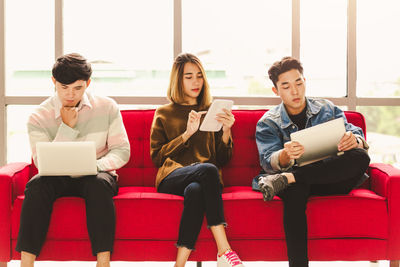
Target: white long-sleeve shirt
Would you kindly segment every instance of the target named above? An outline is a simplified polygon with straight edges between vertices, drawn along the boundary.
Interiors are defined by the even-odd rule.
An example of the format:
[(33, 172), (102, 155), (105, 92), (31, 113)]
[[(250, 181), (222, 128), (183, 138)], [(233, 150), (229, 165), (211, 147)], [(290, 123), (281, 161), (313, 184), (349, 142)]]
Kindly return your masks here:
[(119, 109), (115, 101), (107, 97), (95, 96), (89, 92), (85, 92), (78, 106), (78, 120), (74, 128), (70, 127), (63, 122), (60, 113), (62, 104), (56, 93), (43, 102), (30, 116), (27, 124), (33, 160), (37, 166), (36, 142), (79, 141), (94, 141), (96, 145), (97, 165), (99, 171), (113, 171), (120, 168), (128, 162), (130, 155), (130, 146), (129, 142)]

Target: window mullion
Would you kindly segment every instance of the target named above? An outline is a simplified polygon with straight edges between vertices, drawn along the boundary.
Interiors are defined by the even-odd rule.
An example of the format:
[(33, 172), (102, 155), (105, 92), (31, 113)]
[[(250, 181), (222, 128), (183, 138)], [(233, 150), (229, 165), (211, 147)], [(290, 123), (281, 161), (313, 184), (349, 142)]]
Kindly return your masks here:
[(57, 58), (62, 55), (64, 54), (64, 49), (63, 44), (64, 40), (63, 39), (63, 0), (55, 0), (55, 51), (55, 58)]
[(357, 71), (356, 38), (356, 0), (348, 0), (348, 11), (347, 34), (347, 86), (348, 108), (350, 110), (356, 110), (357, 104), (357, 95), (356, 91)]
[(300, 0), (292, 0), (292, 56), (298, 59), (300, 59)]
[(5, 0), (0, 0), (0, 148), (2, 148), (0, 152), (0, 166), (4, 166), (6, 162), (7, 148), (7, 142), (6, 138), (7, 132), (6, 110), (5, 95), (5, 63)]
[(174, 52), (174, 58), (176, 58), (182, 51), (182, 0), (174, 0), (174, 7), (173, 5), (174, 11), (174, 38), (173, 42)]

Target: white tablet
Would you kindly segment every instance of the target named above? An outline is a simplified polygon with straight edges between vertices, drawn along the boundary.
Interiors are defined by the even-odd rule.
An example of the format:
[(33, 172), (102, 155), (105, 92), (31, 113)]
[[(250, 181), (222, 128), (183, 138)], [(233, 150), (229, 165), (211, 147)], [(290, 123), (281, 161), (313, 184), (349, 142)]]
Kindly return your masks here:
[(344, 119), (341, 117), (336, 119), (310, 127), (290, 134), (292, 141), (296, 141), (303, 145), (305, 150), (304, 154), (300, 158), (295, 161), (300, 166), (306, 165), (329, 157), (338, 154), (338, 149), (337, 145), (345, 133)]
[(232, 110), (233, 102), (232, 100), (228, 100), (218, 99), (213, 101), (209, 109), (206, 114), (204, 119), (200, 127), (200, 131), (205, 131), (216, 132), (222, 129), (222, 123), (218, 122), (216, 119), (216, 115), (219, 113), (224, 113), (223, 108), (227, 109), (228, 110)]

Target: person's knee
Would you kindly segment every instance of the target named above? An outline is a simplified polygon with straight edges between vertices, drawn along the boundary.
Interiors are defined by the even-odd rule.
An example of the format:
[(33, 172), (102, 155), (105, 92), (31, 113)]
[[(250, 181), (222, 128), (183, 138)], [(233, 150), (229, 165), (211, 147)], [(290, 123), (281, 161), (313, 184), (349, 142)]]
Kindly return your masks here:
[(108, 182), (103, 179), (97, 177), (93, 177), (90, 181), (87, 187), (87, 196), (90, 197), (108, 197), (112, 198), (114, 194), (111, 186)]
[(364, 170), (367, 170), (368, 167), (370, 162), (370, 158), (367, 151), (365, 149), (357, 148), (355, 149), (351, 149), (353, 150), (349, 151), (352, 155), (352, 159), (355, 164), (359, 165), (360, 168)]
[(215, 183), (219, 183), (219, 171), (217, 167), (213, 164), (209, 163), (204, 163), (199, 167), (201, 167), (203, 176), (202, 178), (209, 182)]
[(202, 189), (201, 184), (197, 183), (198, 182), (194, 182), (192, 183), (191, 183), (185, 188), (184, 193), (184, 197), (185, 201), (198, 200), (200, 200), (202, 197)]
[(25, 188), (25, 195), (41, 195), (48, 194), (49, 192), (49, 185), (47, 181), (46, 181), (48, 177), (42, 176), (35, 176), (28, 182)]

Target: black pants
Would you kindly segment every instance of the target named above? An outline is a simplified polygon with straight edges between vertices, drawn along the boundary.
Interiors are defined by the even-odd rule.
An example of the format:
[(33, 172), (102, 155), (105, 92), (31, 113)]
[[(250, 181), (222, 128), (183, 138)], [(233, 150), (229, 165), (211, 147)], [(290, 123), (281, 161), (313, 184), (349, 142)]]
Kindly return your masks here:
[(203, 222), (204, 213), (206, 213), (207, 222), (209, 227), (223, 224), (226, 225), (224, 215), (222, 199), (222, 186), (220, 182), (218, 169), (215, 165), (208, 163), (201, 163), (184, 167), (175, 170), (166, 177), (160, 184), (158, 188), (158, 192), (184, 196), (184, 207), (181, 219), (179, 231), (179, 236), (177, 244), (178, 247), (185, 247), (193, 250)]
[(76, 196), (85, 198), (86, 205), (87, 227), (92, 246), (92, 252), (95, 257), (97, 253), (108, 251), (112, 252), (114, 240), (115, 228), (115, 211), (113, 197), (117, 194), (118, 189), (115, 177), (106, 172), (102, 172), (96, 175), (73, 178), (66, 176), (35, 176), (27, 183), (25, 191), (25, 198), (22, 206), (19, 232), (16, 249), (19, 252), (23, 251), (39, 255), (47, 234), (54, 201), (59, 197), (70, 196)]
[(346, 152), (342, 155), (338, 156), (294, 169), (293, 173), (295, 177), (296, 182), (287, 186), (289, 187), (278, 195), (283, 199), (284, 207), (284, 217), (283, 219), (286, 238), (288, 258), (290, 267), (301, 267), (308, 266), (307, 232), (306, 207), (309, 195), (319, 195), (346, 194), (357, 185), (358, 185), (369, 165), (369, 156), (365, 150), (356, 148)]

